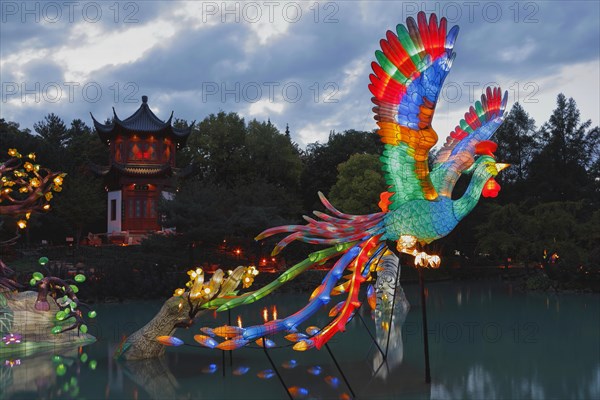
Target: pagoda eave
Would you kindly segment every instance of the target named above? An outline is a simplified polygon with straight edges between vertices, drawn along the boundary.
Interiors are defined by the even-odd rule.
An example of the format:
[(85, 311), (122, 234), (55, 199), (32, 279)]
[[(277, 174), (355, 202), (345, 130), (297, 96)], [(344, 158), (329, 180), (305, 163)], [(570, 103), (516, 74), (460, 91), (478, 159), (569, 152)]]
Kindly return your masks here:
[(108, 166), (101, 166), (96, 164), (90, 163), (90, 170), (98, 176), (107, 176), (112, 174), (119, 175), (123, 175), (133, 177), (156, 177), (160, 178), (162, 177), (166, 178), (178, 175), (179, 169), (173, 168), (169, 165), (137, 165), (133, 166), (114, 163)]

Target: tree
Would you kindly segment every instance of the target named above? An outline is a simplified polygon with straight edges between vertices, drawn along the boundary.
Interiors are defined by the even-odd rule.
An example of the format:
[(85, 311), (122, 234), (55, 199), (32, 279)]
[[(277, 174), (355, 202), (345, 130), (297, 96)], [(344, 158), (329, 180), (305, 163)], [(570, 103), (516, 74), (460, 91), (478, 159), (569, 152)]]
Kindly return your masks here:
[(490, 254), (493, 259), (498, 260), (504, 260), (510, 257), (515, 262), (520, 261), (525, 262), (537, 257), (529, 247), (532, 243), (526, 232), (531, 218), (527, 213), (523, 213), (520, 207), (516, 204), (508, 204), (503, 206), (496, 204), (489, 204), (486, 208), (486, 219), (478, 223), (475, 227), (476, 237), (478, 241), (477, 246), (478, 251), (486, 254)]
[(257, 178), (264, 178), (266, 182), (285, 187), (291, 190), (297, 191), (302, 167), (302, 162), (296, 149), (291, 141), (290, 137), (280, 133), (274, 125), (269, 122), (259, 122), (253, 119), (247, 126), (246, 147), (247, 153), (251, 167), (248, 171)]
[(523, 182), (527, 174), (527, 167), (536, 149), (535, 130), (535, 122), (523, 108), (519, 103), (515, 103), (510, 112), (495, 134), (498, 147), (496, 154), (498, 160), (505, 163), (510, 163), (511, 167), (502, 173), (499, 179), (502, 183), (513, 184), (519, 182)]
[(212, 114), (205, 118), (194, 130), (188, 140), (186, 148), (183, 152), (185, 157), (197, 164), (200, 171), (199, 179), (209, 182), (231, 186), (235, 184), (240, 173), (248, 169), (244, 154), (246, 127), (244, 120), (235, 113), (226, 113), (222, 111), (217, 114)]
[(576, 267), (585, 263), (593, 264), (598, 262), (589, 257), (593, 249), (598, 247), (593, 241), (598, 238), (599, 232), (591, 222), (600, 215), (597, 211), (590, 221), (583, 202), (551, 202), (539, 204), (533, 207), (527, 202), (517, 204), (497, 205), (489, 207), (487, 220), (481, 222), (477, 228), (478, 247), (480, 251), (491, 254), (496, 259), (500, 260), (510, 257), (517, 261), (528, 263), (540, 261), (545, 250), (551, 253), (557, 253), (565, 266)]
[[(189, 166), (193, 163), (193, 159), (192, 148), (189, 147), (190, 141), (193, 143), (197, 143), (196, 135), (200, 133), (195, 128), (188, 139), (186, 147), (185, 147), (178, 152), (176, 159), (176, 166), (180, 168), (185, 168)], [(181, 129), (186, 129), (190, 127), (190, 124), (187, 120), (176, 118), (172, 124), (174, 128)], [(191, 122), (195, 125), (195, 121)]]
[(573, 98), (567, 99), (562, 93), (557, 96), (557, 106), (550, 118), (540, 129), (541, 151), (533, 157), (527, 181), (527, 187), (532, 190), (531, 195), (542, 201), (556, 201), (575, 200), (587, 197), (593, 192), (593, 178), (587, 173), (587, 169), (592, 167), (594, 162), (592, 148), (597, 141), (596, 136), (597, 127), (589, 131), (591, 120), (580, 124), (580, 113)]
[(80, 119), (74, 119), (71, 123), (70, 127), (67, 132), (66, 158), (65, 162), (67, 165), (69, 172), (74, 172), (78, 169), (88, 166), (90, 162), (101, 164), (105, 163), (108, 158), (108, 147), (103, 144), (97, 134)]
[(38, 135), (33, 135), (29, 129), (21, 129), (18, 123), (0, 119), (0, 150), (4, 155), (9, 148), (16, 148), (24, 154), (35, 153), (38, 159), (44, 161), (44, 165), (52, 169), (61, 169), (60, 158), (56, 156), (56, 152), (53, 152), (51, 148), (46, 144), (45, 140)]
[(305, 167), (301, 177), (301, 184), (305, 209), (316, 209), (321, 207), (316, 194), (319, 190), (327, 195), (329, 190), (336, 182), (338, 165), (348, 160), (351, 155), (358, 153), (381, 154), (383, 147), (376, 133), (361, 131), (349, 130), (342, 133), (331, 132), (327, 144), (314, 143), (309, 145), (303, 157)]
[(34, 130), (52, 146), (52, 147), (59, 148), (64, 146), (68, 140), (68, 131), (62, 119), (53, 113), (49, 113), (43, 120), (34, 124)]
[(184, 152), (186, 157), (196, 163), (201, 171), (198, 177), (183, 182), (173, 201), (163, 203), (162, 207), (167, 216), (167, 225), (175, 226), (187, 241), (219, 242), (225, 237), (251, 238), (261, 231), (275, 223), (290, 223), (296, 220), (300, 211), (298, 196), (298, 183), (302, 167), (301, 159), (289, 137), (280, 133), (270, 122), (249, 121), (248, 126), (236, 113), (221, 113), (208, 117), (199, 124), (198, 132), (190, 137)]
[(210, 244), (218, 244), (226, 237), (252, 238), (261, 231), (271, 226), (293, 222), (294, 215), (290, 215), (290, 201), (288, 193), (284, 190), (262, 180), (258, 180), (231, 187), (198, 181), (188, 181), (176, 195), (174, 200), (162, 202), (159, 209), (166, 214), (167, 226), (176, 226), (178, 232), (182, 233), (185, 241), (200, 241)]
[(386, 183), (381, 168), (379, 157), (373, 154), (354, 154), (346, 162), (342, 163), (338, 166), (338, 174), (337, 181), (331, 189), (329, 196), (332, 203), (339, 209), (344, 212), (354, 214), (366, 214), (380, 211), (378, 205), (380, 193), (386, 190)]
[(57, 213), (62, 219), (73, 231), (77, 244), (81, 238), (85, 228), (97, 221), (104, 218), (105, 205), (104, 194), (101, 180), (92, 176), (84, 171), (80, 171), (75, 173), (70, 174), (65, 177), (65, 188), (61, 194), (57, 199), (55, 205), (55, 209)]

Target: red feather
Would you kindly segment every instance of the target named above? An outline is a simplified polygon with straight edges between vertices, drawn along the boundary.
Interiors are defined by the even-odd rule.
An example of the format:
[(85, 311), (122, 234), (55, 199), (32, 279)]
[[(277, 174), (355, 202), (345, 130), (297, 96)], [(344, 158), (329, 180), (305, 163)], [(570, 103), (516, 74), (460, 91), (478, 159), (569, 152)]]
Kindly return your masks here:
[(403, 47), (398, 38), (392, 31), (388, 31), (386, 35), (387, 41), (391, 48), (398, 57), (400, 62), (396, 65), (399, 69), (406, 77), (410, 77), (417, 69), (415, 65), (410, 57)]

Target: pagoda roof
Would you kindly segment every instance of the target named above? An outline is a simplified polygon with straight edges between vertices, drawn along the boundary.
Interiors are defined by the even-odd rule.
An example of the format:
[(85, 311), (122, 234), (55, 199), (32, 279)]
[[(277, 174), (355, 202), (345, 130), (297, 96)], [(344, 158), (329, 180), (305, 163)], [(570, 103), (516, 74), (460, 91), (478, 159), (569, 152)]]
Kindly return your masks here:
[(187, 128), (180, 129), (172, 126), (173, 110), (167, 122), (160, 120), (151, 110), (148, 105), (148, 96), (142, 96), (142, 103), (138, 110), (127, 118), (123, 120), (118, 117), (113, 106), (113, 121), (108, 124), (104, 124), (95, 119), (92, 113), (90, 113), (96, 130), (99, 135), (101, 140), (106, 143), (114, 138), (118, 132), (123, 130), (138, 133), (164, 134), (165, 136), (172, 137), (179, 146), (184, 145), (187, 139), (190, 134), (195, 121)]

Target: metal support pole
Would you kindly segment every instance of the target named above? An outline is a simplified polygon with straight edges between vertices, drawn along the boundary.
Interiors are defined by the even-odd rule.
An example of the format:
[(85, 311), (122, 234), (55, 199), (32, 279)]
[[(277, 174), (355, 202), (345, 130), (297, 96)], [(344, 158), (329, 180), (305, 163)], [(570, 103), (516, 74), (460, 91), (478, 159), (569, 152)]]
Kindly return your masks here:
[[(233, 355), (233, 351), (230, 351), (229, 355), (229, 359), (230, 367), (232, 367), (233, 366), (232, 361)], [(231, 311), (232, 310), (228, 309), (228, 325), (231, 326)]]
[(377, 342), (376, 338), (373, 335), (368, 327), (366, 323), (360, 314), (360, 310), (357, 310), (357, 314), (362, 322), (370, 337), (373, 342), (377, 348), (384, 358), (385, 361), (385, 354)]
[(429, 384), (431, 381), (430, 368), (429, 357), (428, 334), (426, 308), (426, 300), (424, 283), (424, 279), (422, 269), (418, 267), (419, 275), (419, 279), (421, 292), (422, 320), (423, 331), (424, 347), (425, 369), (425, 382)]
[(400, 259), (399, 255), (395, 253), (398, 259), (398, 263), (397, 272), (394, 288), (394, 293), (393, 297), (391, 310), (390, 314), (390, 318), (388, 330), (388, 335), (386, 343), (386, 348), (384, 358), (384, 360), (387, 360), (387, 357), (389, 348), (389, 344), (390, 340), (394, 314), (395, 308), (396, 296), (397, 292), (397, 288), (399, 284), (399, 278), (400, 274), (399, 270), (400, 266)]
[(330, 355), (334, 362), (343, 379), (350, 391), (352, 395), (352, 398), (356, 398), (356, 396), (349, 382), (338, 363), (331, 350), (327, 343), (325, 343), (325, 346)]
[(225, 352), (226, 351), (222, 350), (222, 376), (225, 377)]
[(267, 350), (267, 347), (265, 338), (263, 335), (262, 339), (263, 345), (263, 349), (268, 359), (280, 382), (285, 389), (288, 396), (291, 400), (293, 400), (293, 397), (285, 383), (282, 378), (276, 366), (270, 356)]

